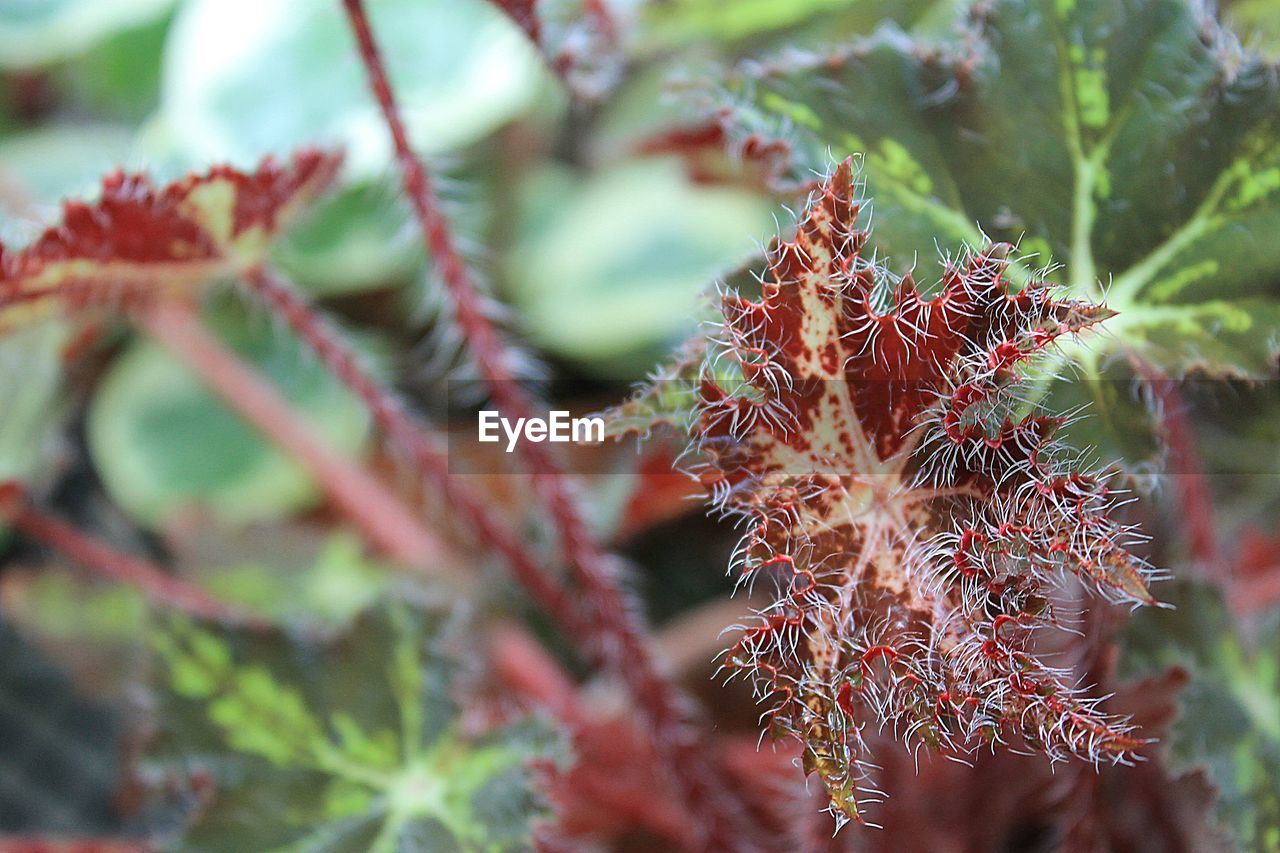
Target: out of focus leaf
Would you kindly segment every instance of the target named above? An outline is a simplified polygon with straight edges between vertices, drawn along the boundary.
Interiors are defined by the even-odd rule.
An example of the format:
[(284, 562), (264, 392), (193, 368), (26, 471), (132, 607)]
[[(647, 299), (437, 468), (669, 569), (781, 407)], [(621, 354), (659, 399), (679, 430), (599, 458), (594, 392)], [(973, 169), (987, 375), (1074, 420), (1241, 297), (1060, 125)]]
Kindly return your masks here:
[(115, 801), (125, 784), (124, 751), (118, 717), (106, 707), (83, 698), (63, 672), (17, 634), (12, 624), (0, 619), (0, 769), (0, 835), (48, 834), (89, 835), (117, 832), (123, 824)]
[(12, 624), (19, 629), (22, 635), (60, 664), (84, 694), (113, 704), (126, 703), (136, 692), (139, 681), (148, 668), (147, 652), (143, 639), (149, 623), (149, 605), (143, 594), (133, 587), (89, 580), (84, 573), (46, 562), (25, 570), (12, 566), (0, 584), (0, 602)]
[(145, 24), (158, 18), (173, 5), (174, 0), (7, 0), (0, 4), (0, 67), (26, 67), (42, 65), (74, 56), (104, 38), (125, 29)]
[[(111, 495), (123, 508), (144, 524), (160, 525), (186, 507), (206, 508), (225, 521), (242, 523), (285, 516), (314, 503), (319, 494), (303, 468), (268, 443), (201, 384), (200, 380), (157, 345), (140, 339), (113, 365), (91, 403), (88, 421), (88, 442), (93, 461)], [(343, 452), (354, 453), (362, 444), (369, 428), (366, 413), (322, 366), (304, 352), (297, 341), (262, 320), (252, 321), (237, 312), (224, 312), (208, 318), (225, 342), (273, 383), (323, 440)]]
[(48, 470), (52, 440), (52, 427), (61, 417), (62, 362), (61, 354), (69, 336), (67, 330), (59, 325), (47, 324), (22, 330), (12, 335), (0, 337), (0, 404), (0, 482), (11, 480), (29, 482), (32, 477)]
[(520, 307), (522, 320), (540, 346), (597, 370), (625, 378), (639, 378), (658, 351), (693, 328), (696, 303), (707, 282), (740, 262), (773, 224), (768, 206), (756, 197), (729, 190), (690, 187), (670, 162), (656, 161), (628, 164), (575, 187), (560, 175), (546, 173), (526, 188), (529, 203), (521, 224), (521, 238), (505, 269), (513, 301)]
[(65, 316), (84, 308), (152, 298), (165, 293), (193, 297), (209, 282), (261, 263), (277, 231), (333, 179), (341, 160), (335, 155), (307, 149), (294, 155), (287, 164), (265, 159), (255, 172), (241, 172), (224, 165), (158, 188), (146, 176), (116, 172), (104, 179), (101, 197), (94, 202), (66, 201), (61, 222), (20, 251), (8, 252), (0, 245), (0, 331), (52, 316)]
[[(91, 197), (99, 190), (102, 175), (126, 163), (130, 153), (132, 132), (125, 126), (103, 124), (55, 124), (0, 138), (0, 159), (8, 173), (20, 182), (20, 191), (28, 195), (35, 210), (69, 197)], [(9, 241), (19, 242), (24, 235), (18, 233), (18, 227), (29, 227), (29, 223), (18, 224), (12, 221), (4, 223), (2, 237)]]
[(165, 15), (140, 27), (123, 30), (102, 41), (81, 56), (59, 68), (56, 75), (59, 86), (67, 91), (74, 100), (84, 104), (98, 113), (140, 120), (158, 107), (161, 82), (161, 60), (171, 15)]
[(905, 28), (938, 7), (949, 7), (956, 4), (931, 0), (799, 0), (784, 3), (774, 0), (659, 0), (645, 5), (643, 44), (655, 47), (668, 47), (709, 40), (723, 44), (743, 43), (756, 53), (767, 46), (793, 45), (813, 41), (824, 43), (868, 32), (884, 20), (892, 20)]
[(274, 260), (291, 279), (317, 296), (332, 296), (368, 290), (413, 279), (422, 263), (421, 238), (411, 221), (409, 212), (397, 193), (383, 182), (368, 182), (349, 187), (319, 203), (278, 242), (273, 252)]
[(1222, 4), (1226, 21), (1238, 32), (1246, 45), (1274, 60), (1280, 60), (1280, 7), (1272, 0), (1237, 0)]
[[(271, 547), (257, 559), (248, 556), (241, 562), (201, 571), (200, 583), (222, 600), (242, 605), (280, 624), (315, 623), (337, 628), (349, 625), (356, 617), (386, 593), (392, 570), (367, 556), (359, 539), (350, 533), (337, 532), (320, 541), (316, 554), (303, 553), (303, 560), (297, 560), (299, 549), (296, 539), (289, 540), (293, 547), (283, 554), (278, 547)], [(279, 532), (274, 535), (262, 545), (280, 544)]]
[(165, 665), (170, 693), (160, 712), (165, 736), (158, 750), (165, 764), (212, 775), (213, 800), (196, 811), (181, 847), (186, 850), (291, 849), (318, 851), (475, 850), (529, 850), (530, 820), (540, 809), (530, 787), (528, 760), (549, 755), (550, 733), (534, 726), (513, 726), (476, 738), (461, 733), (451, 689), (458, 662), (453, 656), (473, 649), (441, 615), (395, 603), (367, 613), (344, 640), (322, 648), (293, 646), (278, 638), (238, 638), (182, 621), (155, 635), (154, 644)]
[[(311, 0), (195, 0), (182, 8), (173, 27), (165, 58), (163, 106), (168, 125), (182, 147), (195, 161), (227, 159), (240, 162), (319, 141), (344, 146), (352, 172), (363, 177), (377, 176), (390, 167), (390, 144), (340, 7)], [(367, 4), (413, 141), (427, 154), (450, 151), (475, 141), (528, 108), (546, 77), (541, 58), (515, 24), (483, 0), (376, 0)]]
[(1206, 764), (1220, 789), (1219, 810), (1223, 819), (1234, 831), (1243, 850), (1274, 849), (1280, 842), (1280, 746), (1280, 617), (1277, 613), (1260, 621), (1255, 632), (1239, 634), (1218, 591), (1209, 586), (1184, 582), (1162, 588), (1161, 597), (1175, 609), (1148, 609), (1135, 616), (1122, 638), (1127, 666), (1136, 671), (1155, 671), (1174, 664), (1192, 674), (1170, 742), (1173, 755), (1184, 764)]
[(827, 167), (831, 153), (863, 152), (865, 177), (876, 202), (877, 233), (899, 270), (982, 241), (982, 233), (1066, 264), (1057, 276), (1076, 297), (1106, 297), (1119, 316), (1109, 323), (1110, 345), (1098, 344), (1082, 358), (1089, 375), (1110, 349), (1134, 348), (1174, 374), (1201, 366), (1213, 372), (1257, 376), (1272, 368), (1280, 334), (1280, 303), (1274, 297), (1280, 274), (1280, 243), (1271, 238), (1280, 226), (1280, 75), (1276, 67), (1240, 49), (1234, 39), (1192, 0), (1003, 0), (974, 9), (972, 31), (956, 49), (934, 49), (891, 29), (827, 55), (801, 56), (745, 66), (730, 84), (725, 121), (733, 139), (778, 138), (791, 147), (791, 178), (801, 182)]

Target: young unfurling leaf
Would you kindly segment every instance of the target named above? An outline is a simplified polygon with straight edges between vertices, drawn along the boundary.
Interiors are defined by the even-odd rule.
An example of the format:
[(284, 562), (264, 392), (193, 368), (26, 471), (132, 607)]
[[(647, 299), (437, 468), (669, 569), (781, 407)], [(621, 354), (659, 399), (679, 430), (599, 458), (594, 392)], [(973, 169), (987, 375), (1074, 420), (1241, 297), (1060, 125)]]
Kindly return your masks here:
[(1128, 550), (1138, 534), (1112, 517), (1121, 496), (1053, 439), (1062, 419), (1042, 414), (1019, 415), (1018, 380), (1028, 365), (1056, 343), (1111, 316), (1104, 307), (1060, 297), (1050, 285), (1034, 280), (1015, 291), (1006, 281), (1009, 246), (990, 246), (946, 267), (937, 296), (926, 301), (909, 276), (897, 281), (868, 259), (850, 161), (846, 161), (813, 197), (793, 240), (773, 245), (759, 300), (724, 295), (720, 333), (709, 343), (690, 426), (695, 471), (722, 512), (740, 519), (745, 530), (733, 569), (747, 583), (764, 573), (779, 578), (781, 592), (773, 604), (756, 614), (724, 662), (752, 677), (774, 727), (802, 740), (806, 769), (823, 779), (839, 814), (862, 821), (868, 764), (862, 730), (888, 727), (910, 744), (963, 753), (1002, 742), (1035, 747), (1054, 760), (1072, 755), (1095, 761), (1124, 761), (1142, 741), (1066, 674), (1038, 655), (1039, 637), (1072, 622), (1059, 605), (1064, 590), (1079, 585), (1107, 601), (1150, 604), (1150, 568)]
[(67, 316), (83, 308), (128, 303), (163, 295), (190, 295), (213, 280), (262, 263), (272, 238), (311, 200), (332, 182), (342, 161), (338, 154), (310, 150), (297, 153), (284, 165), (267, 158), (254, 172), (242, 172), (224, 165), (158, 188), (145, 175), (117, 172), (104, 179), (100, 197), (93, 202), (71, 201), (64, 204), (63, 220), (18, 252), (0, 247), (0, 332), (49, 316)]

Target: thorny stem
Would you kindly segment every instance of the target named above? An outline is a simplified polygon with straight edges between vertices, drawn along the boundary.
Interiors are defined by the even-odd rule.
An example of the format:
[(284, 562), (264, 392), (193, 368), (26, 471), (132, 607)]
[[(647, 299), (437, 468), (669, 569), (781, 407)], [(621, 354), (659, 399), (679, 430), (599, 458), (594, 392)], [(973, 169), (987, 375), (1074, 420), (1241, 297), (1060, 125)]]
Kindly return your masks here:
[(273, 443), (304, 465), (340, 510), (376, 550), (407, 566), (428, 570), (442, 554), (442, 546), (411, 511), (378, 480), (361, 467), (333, 452), (296, 414), (273, 387), (243, 363), (206, 330), (192, 308), (184, 304), (167, 302), (146, 306), (135, 313), (136, 322), (150, 336), (197, 374), (214, 392)]
[[(720, 785), (707, 750), (687, 721), (688, 700), (659, 669), (653, 646), (634, 607), (618, 583), (612, 565), (592, 539), (559, 468), (540, 444), (523, 443), (523, 460), (533, 475), (535, 486), (557, 528), (562, 552), (582, 592), (588, 627), (595, 640), (589, 652), (624, 680), (650, 726), (655, 743), (692, 811), (704, 819), (701, 841), (712, 848), (740, 848), (746, 844), (746, 821), (736, 802)], [(483, 309), (482, 299), (457, 248), (426, 169), (411, 149), (388, 77), (361, 0), (342, 0), (374, 93), (390, 131), (405, 190), (423, 230), (423, 240), (451, 299), (458, 325), (497, 405), (511, 416), (528, 417), (534, 413), (533, 401), (521, 390), (509, 366), (506, 347)]]
[(525, 545), (519, 536), (491, 512), (484, 499), (449, 474), (446, 452), (427, 432), (421, 430), (393, 393), (389, 392), (361, 365), (360, 360), (335, 329), (289, 285), (261, 267), (247, 272), (243, 280), (248, 289), (297, 334), (334, 376), (364, 403), (382, 433), (392, 445), (407, 453), (418, 475), (441, 490), (444, 498), (471, 529), (487, 546), (502, 556), (533, 599), (556, 620), (569, 635), (579, 639), (584, 636), (583, 622), (566, 597), (547, 577), (537, 557)]
[(15, 483), (0, 484), (0, 519), (26, 535), (53, 548), (94, 573), (115, 582), (135, 587), (157, 605), (218, 622), (264, 628), (267, 623), (231, 605), (220, 602), (199, 588), (167, 573), (144, 559), (123, 553), (78, 531), (75, 527), (54, 517), (42, 513), (30, 506), (20, 486)]

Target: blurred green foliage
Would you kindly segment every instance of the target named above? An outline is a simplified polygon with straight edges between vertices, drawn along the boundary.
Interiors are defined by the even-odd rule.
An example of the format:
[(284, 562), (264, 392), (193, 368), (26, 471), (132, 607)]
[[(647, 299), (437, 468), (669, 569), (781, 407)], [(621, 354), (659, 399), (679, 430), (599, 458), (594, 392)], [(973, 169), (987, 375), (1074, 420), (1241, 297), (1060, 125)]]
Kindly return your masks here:
[[(163, 718), (167, 724), (153, 760), (186, 764), (194, 756), (209, 756), (219, 794), (213, 804), (199, 810), (183, 839), (184, 850), (291, 849), (385, 853), (402, 850), (527, 850), (530, 820), (543, 810), (530, 793), (528, 761), (555, 756), (556, 744), (548, 731), (534, 724), (513, 725), (476, 738), (462, 734), (451, 690), (460, 668), (453, 656), (468, 649), (457, 614), (394, 602), (368, 611), (352, 628), (351, 635), (325, 649), (308, 648), (283, 638), (233, 637), (214, 627), (177, 620), (153, 635), (153, 645), (165, 666), (171, 690)], [(325, 654), (325, 667), (311, 665), (317, 652)]]
[[(207, 509), (220, 521), (244, 523), (287, 516), (313, 504), (319, 495), (305, 471), (283, 451), (273, 446), (201, 384), (200, 380), (158, 344), (138, 339), (114, 362), (90, 404), (87, 425), (88, 447), (97, 469), (114, 500), (141, 522), (157, 526), (190, 508)], [(235, 305), (207, 312), (205, 319), (226, 344), (275, 385), (322, 439), (345, 454), (362, 447), (370, 426), (367, 413), (323, 366), (304, 352), (296, 340), (263, 317), (249, 317)]]
[[(625, 74), (603, 103), (574, 101), (523, 33), (485, 0), (370, 0), (416, 146), (443, 166), (450, 211), (521, 335), (560, 372), (614, 380), (636, 380), (695, 327), (715, 280), (733, 273), (775, 232), (780, 187), (695, 185), (671, 160), (638, 154), (648, 135), (727, 108), (737, 133), (777, 136), (792, 145), (792, 188), (848, 153), (858, 152), (875, 210), (875, 242), (901, 272), (915, 264), (928, 279), (937, 253), (989, 235), (1066, 264), (1058, 276), (1085, 297), (1128, 274), (1123, 323), (1104, 355), (1135, 345), (1167, 366), (1270, 375), (1277, 339), (1279, 98), (1275, 68), (1241, 52), (1184, 0), (996, 0), (972, 15), (961, 0), (617, 0)], [(164, 665), (159, 768), (210, 766), (227, 792), (197, 826), (191, 849), (258, 849), (310, 839), (321, 849), (362, 849), (373, 844), (517, 847), (537, 809), (528, 796), (525, 758), (554, 753), (544, 731), (516, 727), (479, 741), (461, 734), (447, 692), (455, 655), (438, 611), (378, 603), (400, 591), (347, 531), (302, 529), (296, 518), (316, 505), (315, 485), (153, 344), (112, 334), (95, 353), (101, 369), (71, 381), (62, 372), (72, 330), (49, 324), (0, 339), (0, 474), (45, 489), (64, 472), (62, 449), (84, 440), (93, 477), (137, 526), (170, 535), (192, 507), (216, 519), (218, 544), (199, 569), (186, 563), (197, 550), (176, 537), (183, 574), (221, 598), (248, 606), (292, 633), (258, 640), (188, 623), (163, 624), (137, 594), (49, 571), (7, 592), (22, 631), (52, 649), (86, 648), (100, 679), (147, 679), (147, 641)], [(342, 184), (275, 246), (274, 262), (369, 343), (413, 395), (439, 295), (391, 167), (388, 145), (337, 3), (311, 0), (0, 0), (0, 240), (19, 246), (55, 217), (58, 198), (92, 195), (102, 175), (120, 164), (169, 178), (225, 158), (242, 165), (305, 144), (343, 145), (349, 156)], [(1194, 675), (1173, 748), (1185, 762), (1207, 762), (1223, 792), (1223, 814), (1249, 845), (1277, 843), (1276, 632), (1242, 633), (1211, 591), (1170, 590), (1180, 609), (1142, 614), (1124, 639), (1135, 671), (1180, 662)], [(367, 452), (368, 418), (286, 332), (228, 294), (203, 309), (215, 332), (284, 391), (317, 431), (349, 455)], [(1094, 408), (1075, 434), (1131, 461), (1154, 455), (1149, 420), (1121, 362), (1084, 353), (1096, 384), (1059, 386), (1057, 403)], [(659, 541), (635, 549), (651, 565), (663, 617), (723, 583), (713, 555)], [(1241, 470), (1275, 444), (1273, 410), (1215, 421), (1209, 459), (1232, 455)], [(1224, 11), (1246, 41), (1275, 58), (1279, 41), (1275, 0), (1235, 0)], [(1275, 483), (1241, 473), (1232, 484), (1264, 507)], [(233, 538), (256, 530), (268, 544), (243, 550)], [(1177, 573), (1186, 557), (1163, 545)]]

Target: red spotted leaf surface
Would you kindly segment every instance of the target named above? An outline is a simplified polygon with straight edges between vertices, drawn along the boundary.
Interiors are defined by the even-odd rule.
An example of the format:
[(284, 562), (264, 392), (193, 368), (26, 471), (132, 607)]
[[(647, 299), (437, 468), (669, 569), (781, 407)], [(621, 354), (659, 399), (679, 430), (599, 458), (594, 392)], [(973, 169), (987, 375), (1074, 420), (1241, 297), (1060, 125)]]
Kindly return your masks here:
[[(1072, 627), (1068, 590), (1134, 605), (1153, 603), (1146, 585), (1153, 571), (1128, 549), (1140, 536), (1114, 517), (1124, 497), (1053, 438), (1063, 419), (1025, 411), (1017, 392), (1021, 371), (1060, 339), (1083, 331), (1111, 315), (1104, 307), (1059, 298), (1052, 286), (1036, 280), (1015, 290), (1004, 279), (1009, 247), (993, 245), (947, 265), (935, 296), (925, 299), (910, 277), (896, 280), (868, 257), (867, 233), (855, 227), (859, 208), (850, 160), (845, 162), (813, 197), (793, 240), (772, 245), (758, 300), (729, 293), (694, 394), (691, 432), (693, 468), (720, 509), (745, 529), (732, 570), (748, 584), (764, 574), (776, 578), (780, 592), (772, 604), (752, 617), (724, 665), (752, 677), (775, 730), (796, 735), (804, 745), (804, 767), (826, 783), (837, 818), (863, 820), (865, 804), (876, 797), (867, 745), (873, 731), (892, 731), (908, 744), (962, 754), (1000, 744), (1097, 761), (1126, 761), (1142, 741), (1125, 720), (1108, 714), (1083, 684), (1039, 653), (1041, 636)], [(632, 415), (647, 402), (679, 395), (650, 389), (624, 408)]]
[(342, 162), (339, 154), (306, 149), (282, 163), (268, 157), (251, 173), (223, 165), (158, 188), (146, 175), (117, 172), (105, 178), (97, 200), (65, 202), (61, 224), (51, 227), (21, 251), (8, 251), (0, 245), (0, 331), (48, 316), (64, 316), (86, 307), (121, 304), (164, 295), (188, 294), (214, 279), (261, 264), (273, 237), (311, 200), (331, 184)]

